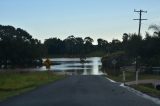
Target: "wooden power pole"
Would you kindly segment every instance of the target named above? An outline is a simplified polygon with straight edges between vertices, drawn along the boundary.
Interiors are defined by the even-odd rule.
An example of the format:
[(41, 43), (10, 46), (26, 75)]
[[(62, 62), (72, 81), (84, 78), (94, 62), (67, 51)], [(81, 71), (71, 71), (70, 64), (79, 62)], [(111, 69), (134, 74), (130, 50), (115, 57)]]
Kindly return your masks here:
[[(141, 24), (143, 20), (148, 20), (146, 19), (142, 19), (142, 13), (147, 13), (147, 11), (144, 11), (140, 9), (139, 11), (135, 10), (133, 11), (139, 13), (139, 19), (132, 19), (134, 20), (138, 20), (139, 22), (138, 36), (140, 36), (141, 26)], [(136, 84), (138, 84), (138, 73), (139, 73), (137, 69), (137, 56), (136, 59)]]
[(139, 19), (132, 19), (134, 20), (138, 20), (139, 21), (139, 25), (138, 34), (140, 37), (141, 25), (142, 20), (148, 20), (146, 19), (142, 19), (142, 13), (147, 13), (147, 11), (139, 10), (140, 11), (134, 10), (134, 12), (138, 12), (139, 14)]

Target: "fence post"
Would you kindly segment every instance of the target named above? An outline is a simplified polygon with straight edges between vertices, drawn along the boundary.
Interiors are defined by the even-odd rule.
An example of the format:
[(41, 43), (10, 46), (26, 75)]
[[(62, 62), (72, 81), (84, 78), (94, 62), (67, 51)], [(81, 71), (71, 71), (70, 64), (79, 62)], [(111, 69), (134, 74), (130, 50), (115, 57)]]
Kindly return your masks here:
[(123, 71), (123, 80), (125, 84), (125, 79), (126, 81), (125, 76), (125, 71)]
[(138, 77), (139, 71), (136, 71), (136, 86), (138, 83)]

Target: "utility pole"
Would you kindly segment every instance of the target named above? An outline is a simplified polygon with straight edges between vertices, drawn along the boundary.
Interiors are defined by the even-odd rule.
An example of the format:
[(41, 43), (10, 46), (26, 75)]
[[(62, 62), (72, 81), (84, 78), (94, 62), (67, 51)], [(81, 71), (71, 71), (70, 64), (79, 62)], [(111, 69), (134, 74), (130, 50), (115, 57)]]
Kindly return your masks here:
[[(134, 20), (138, 20), (139, 22), (138, 36), (140, 36), (141, 29), (141, 25), (143, 20), (148, 20), (146, 19), (142, 19), (142, 13), (147, 13), (147, 11), (144, 11), (140, 9), (139, 11), (135, 10), (133, 11), (139, 13), (139, 19), (132, 19)], [(138, 83), (138, 79), (139, 75), (138, 77), (139, 70), (138, 72), (137, 67), (138, 69), (137, 64), (138, 66), (137, 61), (137, 56), (135, 62), (136, 60), (136, 86)]]
[[(143, 20), (148, 20), (146, 19), (142, 19), (142, 13), (147, 13), (147, 11), (144, 11), (140, 9), (139, 11), (135, 10), (133, 11), (139, 13), (139, 19), (132, 19), (134, 20), (138, 20), (139, 22), (138, 37), (139, 35), (140, 37), (141, 28), (141, 24)], [(135, 62), (136, 60), (136, 72), (137, 70), (137, 56)]]
[(138, 34), (140, 37), (141, 26), (141, 22), (144, 20), (148, 20), (146, 19), (142, 19), (142, 13), (147, 13), (147, 11), (139, 10), (140, 11), (134, 10), (134, 12), (138, 12), (139, 14), (139, 19), (132, 19), (134, 20), (138, 20), (139, 21), (139, 25)]

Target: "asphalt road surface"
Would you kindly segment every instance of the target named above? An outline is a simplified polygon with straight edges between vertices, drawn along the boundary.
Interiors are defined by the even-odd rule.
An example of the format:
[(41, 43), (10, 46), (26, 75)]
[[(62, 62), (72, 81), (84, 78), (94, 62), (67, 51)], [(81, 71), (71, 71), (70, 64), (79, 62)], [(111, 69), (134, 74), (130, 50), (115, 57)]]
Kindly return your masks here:
[(72, 76), (63, 80), (44, 86), (32, 91), (23, 94), (9, 99), (0, 103), (0, 106), (158, 106), (158, 105), (149, 100), (148, 100), (137, 95), (118, 85), (120, 84), (116, 83), (113, 83), (106, 79), (105, 77), (101, 76)]

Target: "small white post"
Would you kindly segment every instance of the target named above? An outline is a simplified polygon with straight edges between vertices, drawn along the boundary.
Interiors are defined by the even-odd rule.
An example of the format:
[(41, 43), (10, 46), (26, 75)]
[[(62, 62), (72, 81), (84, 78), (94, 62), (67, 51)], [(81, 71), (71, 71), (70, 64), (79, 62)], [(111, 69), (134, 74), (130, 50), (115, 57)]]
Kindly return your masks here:
[(138, 77), (139, 71), (136, 71), (136, 85), (138, 85)]
[(115, 64), (114, 65), (114, 72), (116, 76)]
[(125, 84), (125, 71), (123, 71), (123, 80)]

